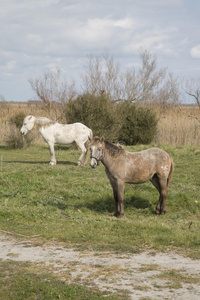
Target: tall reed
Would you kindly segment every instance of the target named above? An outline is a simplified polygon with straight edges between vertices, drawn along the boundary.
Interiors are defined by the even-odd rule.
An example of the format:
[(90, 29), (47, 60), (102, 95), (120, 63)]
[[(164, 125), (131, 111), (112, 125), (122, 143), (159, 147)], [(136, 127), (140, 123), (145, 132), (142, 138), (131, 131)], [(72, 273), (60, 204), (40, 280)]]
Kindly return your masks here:
[[(196, 106), (185, 106), (174, 108), (170, 107), (164, 110), (159, 107), (154, 108), (156, 111), (159, 118), (158, 127), (158, 132), (154, 140), (155, 143), (171, 144), (178, 145), (187, 145), (200, 146), (200, 109)], [(26, 115), (44, 116), (48, 118), (48, 114), (40, 103), (36, 102), (30, 103), (10, 103), (2, 102), (0, 105), (0, 144), (3, 145), (4, 144), (5, 136), (9, 129), (10, 124), (9, 123), (10, 118), (20, 112), (22, 112)], [(34, 141), (37, 143), (43, 143), (43, 141), (38, 134), (38, 138)]]

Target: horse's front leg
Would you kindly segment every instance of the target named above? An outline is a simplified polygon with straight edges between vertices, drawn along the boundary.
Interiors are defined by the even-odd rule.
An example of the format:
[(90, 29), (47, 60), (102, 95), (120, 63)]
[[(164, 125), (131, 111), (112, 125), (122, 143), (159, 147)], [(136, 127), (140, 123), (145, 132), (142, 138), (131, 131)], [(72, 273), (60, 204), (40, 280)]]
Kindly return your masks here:
[(50, 160), (50, 165), (56, 165), (56, 161), (54, 147), (54, 143), (53, 142), (49, 142), (48, 144), (49, 146), (50, 154), (51, 162)]
[(123, 202), (124, 190), (124, 183), (123, 181), (115, 180), (110, 180), (113, 190), (114, 200), (115, 198), (116, 211), (114, 215), (114, 216), (118, 217), (118, 218), (123, 216), (124, 214), (124, 206)]

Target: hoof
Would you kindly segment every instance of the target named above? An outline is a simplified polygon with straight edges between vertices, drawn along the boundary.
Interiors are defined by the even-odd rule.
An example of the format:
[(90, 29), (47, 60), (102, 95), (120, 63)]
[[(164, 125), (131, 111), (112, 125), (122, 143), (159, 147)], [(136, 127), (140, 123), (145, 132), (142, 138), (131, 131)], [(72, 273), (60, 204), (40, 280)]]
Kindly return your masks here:
[(113, 215), (117, 218), (121, 218), (125, 215), (120, 213), (116, 213)]
[(158, 215), (165, 215), (166, 213), (166, 211), (161, 211), (163, 210), (159, 211), (161, 210), (156, 210), (155, 214)]
[(56, 165), (56, 162), (51, 162), (48, 164), (52, 165)]

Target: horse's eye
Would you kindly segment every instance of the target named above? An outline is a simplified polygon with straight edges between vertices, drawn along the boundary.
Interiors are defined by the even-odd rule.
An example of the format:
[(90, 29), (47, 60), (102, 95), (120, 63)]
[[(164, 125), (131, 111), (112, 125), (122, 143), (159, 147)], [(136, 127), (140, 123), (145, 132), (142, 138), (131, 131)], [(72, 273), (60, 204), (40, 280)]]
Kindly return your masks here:
[(98, 148), (98, 151), (101, 151), (101, 148)]

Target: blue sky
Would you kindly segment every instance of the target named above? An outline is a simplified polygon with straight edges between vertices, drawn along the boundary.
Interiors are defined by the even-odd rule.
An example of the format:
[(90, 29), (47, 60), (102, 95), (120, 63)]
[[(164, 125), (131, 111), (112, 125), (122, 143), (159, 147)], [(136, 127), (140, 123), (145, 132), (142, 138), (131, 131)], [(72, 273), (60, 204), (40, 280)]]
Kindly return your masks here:
[(26, 101), (36, 97), (30, 86), (28, 79), (42, 76), (45, 71), (53, 69), (58, 66), (62, 69), (68, 79), (80, 83), (80, 74), (84, 72), (87, 54), (101, 55), (106, 53), (114, 57), (115, 61), (120, 63), (121, 67), (125, 69), (139, 66), (139, 49), (144, 48), (156, 55), (159, 67), (165, 67), (176, 76), (200, 78), (200, 0), (103, 0), (99, 1), (91, 0), (0, 0), (0, 94), (8, 101)]

